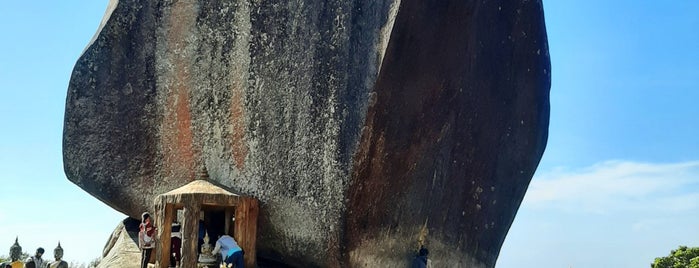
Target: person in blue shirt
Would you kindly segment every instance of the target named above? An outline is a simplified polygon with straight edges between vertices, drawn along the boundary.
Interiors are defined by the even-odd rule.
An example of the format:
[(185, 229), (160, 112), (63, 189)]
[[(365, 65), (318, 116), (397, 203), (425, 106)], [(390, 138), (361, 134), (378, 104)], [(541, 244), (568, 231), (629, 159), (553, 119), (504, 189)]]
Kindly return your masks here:
[(241, 247), (237, 243), (234, 238), (228, 235), (221, 235), (218, 239), (214, 248), (211, 254), (218, 254), (220, 253), (225, 264), (234, 264), (236, 268), (244, 268), (244, 253)]

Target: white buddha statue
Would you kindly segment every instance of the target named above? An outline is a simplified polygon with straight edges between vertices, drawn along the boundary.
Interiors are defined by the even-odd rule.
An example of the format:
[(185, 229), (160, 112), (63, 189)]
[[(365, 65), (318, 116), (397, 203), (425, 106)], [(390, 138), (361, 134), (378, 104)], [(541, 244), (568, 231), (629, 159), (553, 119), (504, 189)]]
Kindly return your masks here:
[(201, 251), (198, 258), (198, 262), (201, 263), (215, 263), (217, 259), (216, 258), (211, 252), (213, 248), (211, 244), (209, 243), (210, 241), (209, 236), (207, 231), (204, 238), (204, 242), (201, 248)]

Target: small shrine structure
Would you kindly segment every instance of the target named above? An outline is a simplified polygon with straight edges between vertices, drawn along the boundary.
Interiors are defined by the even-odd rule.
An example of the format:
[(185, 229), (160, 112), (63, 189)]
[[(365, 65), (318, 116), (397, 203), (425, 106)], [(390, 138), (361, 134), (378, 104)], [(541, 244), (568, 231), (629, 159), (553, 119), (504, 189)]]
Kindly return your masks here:
[(158, 237), (155, 254), (155, 267), (167, 268), (170, 261), (170, 251), (172, 222), (177, 219), (178, 210), (182, 210), (183, 214), (181, 225), (182, 241), (182, 258), (180, 262), (180, 267), (202, 267), (198, 262), (198, 238), (201, 219), (205, 217), (211, 224), (211, 229), (207, 230), (207, 234), (212, 234), (211, 241), (213, 247), (217, 239), (217, 234), (227, 234), (233, 237), (244, 251), (245, 267), (256, 267), (256, 250), (257, 222), (259, 210), (259, 201), (254, 198), (233, 193), (209, 181), (206, 169), (199, 173), (199, 178), (181, 187), (157, 196), (155, 200), (155, 218), (158, 229)]

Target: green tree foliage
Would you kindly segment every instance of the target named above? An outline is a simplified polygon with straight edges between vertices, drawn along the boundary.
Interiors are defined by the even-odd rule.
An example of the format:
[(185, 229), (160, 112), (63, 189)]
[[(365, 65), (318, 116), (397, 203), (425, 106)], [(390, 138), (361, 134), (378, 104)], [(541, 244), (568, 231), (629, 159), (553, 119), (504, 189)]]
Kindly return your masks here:
[(699, 247), (693, 247), (681, 246), (677, 249), (671, 251), (669, 256), (655, 258), (654, 262), (651, 264), (651, 268), (699, 268)]

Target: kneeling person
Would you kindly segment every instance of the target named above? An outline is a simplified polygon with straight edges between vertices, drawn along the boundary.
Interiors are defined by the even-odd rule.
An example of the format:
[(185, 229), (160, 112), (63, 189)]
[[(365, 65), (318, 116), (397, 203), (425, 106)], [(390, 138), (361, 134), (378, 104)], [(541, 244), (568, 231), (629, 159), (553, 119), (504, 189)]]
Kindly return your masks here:
[(211, 254), (221, 254), (224, 264), (234, 264), (236, 268), (244, 268), (244, 253), (242, 249), (237, 243), (234, 238), (228, 235), (221, 235), (217, 241), (214, 249)]

